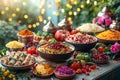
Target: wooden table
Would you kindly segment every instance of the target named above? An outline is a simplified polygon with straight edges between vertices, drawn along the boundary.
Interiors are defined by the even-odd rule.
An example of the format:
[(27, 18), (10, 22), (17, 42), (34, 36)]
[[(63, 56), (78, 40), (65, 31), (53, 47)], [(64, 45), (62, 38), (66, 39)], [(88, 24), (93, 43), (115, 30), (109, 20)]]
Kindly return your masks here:
[[(89, 73), (91, 74), (88, 76), (87, 76), (84, 74), (77, 74), (73, 80), (120, 80), (119, 74), (120, 72), (120, 61), (118, 61), (110, 60), (108, 64), (103, 65), (96, 67), (98, 68), (93, 71)], [(32, 80), (60, 80), (58, 79), (53, 76), (51, 78), (43, 79), (35, 77), (36, 78), (32, 78)], [(57, 64), (55, 65), (54, 63), (52, 64), (50, 63), (52, 66), (60, 65), (61, 64)], [(44, 62), (44, 60), (42, 61), (39, 63)]]

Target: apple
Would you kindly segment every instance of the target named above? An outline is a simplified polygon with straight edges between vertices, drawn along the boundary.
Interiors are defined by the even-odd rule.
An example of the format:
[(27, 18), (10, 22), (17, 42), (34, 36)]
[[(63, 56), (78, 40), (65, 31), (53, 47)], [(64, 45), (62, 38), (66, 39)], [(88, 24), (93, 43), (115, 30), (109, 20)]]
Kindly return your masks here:
[(56, 31), (54, 36), (57, 41), (59, 41), (63, 42), (68, 35), (70, 35), (70, 32), (65, 30), (58, 30)]

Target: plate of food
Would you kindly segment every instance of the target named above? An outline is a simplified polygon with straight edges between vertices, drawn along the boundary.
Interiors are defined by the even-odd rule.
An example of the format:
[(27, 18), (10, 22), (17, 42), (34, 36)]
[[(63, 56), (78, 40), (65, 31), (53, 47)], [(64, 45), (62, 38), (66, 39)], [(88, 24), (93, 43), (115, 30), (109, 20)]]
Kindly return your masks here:
[(26, 53), (26, 52), (21, 51), (13, 52), (15, 51), (11, 52), (7, 55), (3, 56), (0, 60), (0, 61), (2, 65), (3, 66), (9, 69), (14, 70), (21, 70), (28, 69), (32, 67), (33, 67), (34, 63), (35, 65), (35, 60), (34, 56), (31, 55)]
[(47, 78), (51, 76), (51, 74), (52, 76), (54, 72), (52, 67), (51, 67), (47, 64), (37, 64), (35, 68), (33, 70), (33, 74), (38, 77), (43, 78)]

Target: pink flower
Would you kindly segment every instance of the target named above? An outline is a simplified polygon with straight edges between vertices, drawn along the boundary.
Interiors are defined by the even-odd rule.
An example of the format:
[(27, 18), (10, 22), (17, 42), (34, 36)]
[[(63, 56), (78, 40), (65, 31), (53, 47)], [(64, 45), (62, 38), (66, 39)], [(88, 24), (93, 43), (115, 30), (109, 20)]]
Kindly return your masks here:
[(116, 43), (110, 47), (111, 52), (114, 54), (118, 53), (120, 50), (120, 44), (118, 43)]
[(110, 25), (112, 22), (111, 18), (107, 18), (109, 19), (105, 19), (105, 24), (106, 26), (110, 26)]
[(103, 16), (98, 18), (97, 22), (98, 24), (103, 25), (110, 26), (110, 25), (112, 22), (112, 20), (109, 16), (105, 15)]

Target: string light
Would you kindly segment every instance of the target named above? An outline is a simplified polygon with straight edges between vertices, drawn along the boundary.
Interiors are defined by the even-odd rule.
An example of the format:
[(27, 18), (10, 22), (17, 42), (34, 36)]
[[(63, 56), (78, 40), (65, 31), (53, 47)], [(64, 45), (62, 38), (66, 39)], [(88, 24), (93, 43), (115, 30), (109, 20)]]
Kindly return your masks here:
[(14, 13), (12, 13), (12, 17), (16, 17), (16, 14)]
[(43, 21), (43, 17), (41, 16), (39, 16), (39, 21), (42, 22)]
[(25, 6), (26, 4), (26, 2), (21, 3)]
[(70, 12), (67, 14), (72, 15), (72, 11), (68, 11)]
[(77, 8), (77, 11), (80, 12), (80, 8)]
[(57, 12), (53, 11), (53, 15), (57, 14), (55, 13)]
[(9, 7), (5, 7), (5, 10), (8, 11), (9, 9)]
[(70, 17), (68, 17), (68, 21), (72, 21), (72, 18)]
[(39, 5), (40, 10), (43, 6), (44, 5)]
[(32, 28), (32, 25), (30, 24), (29, 23), (28, 28)]
[(77, 3), (77, 1), (74, 1), (75, 6)]
[(42, 9), (41, 12), (41, 14), (44, 14), (45, 13), (45, 9)]
[(94, 5), (96, 6), (97, 5), (97, 1), (94, 1)]
[(20, 8), (16, 8), (16, 11), (19, 12), (20, 10)]
[(6, 13), (3, 11), (1, 11), (1, 14), (4, 15)]
[(71, 5), (67, 3), (66, 6), (67, 7), (70, 9), (73, 7)]
[(77, 12), (74, 12), (74, 16), (78, 15), (77, 14)]
[(79, 6), (82, 8), (84, 8), (84, 5), (82, 4)]
[(51, 20), (51, 18), (52, 17), (48, 16), (48, 20)]
[(39, 26), (41, 24), (38, 22), (36, 22), (36, 26)]
[(28, 15), (24, 15), (24, 18), (27, 19), (28, 17)]
[(33, 27), (36, 28), (37, 27), (36, 24), (33, 24)]
[(86, 3), (89, 4), (90, 2), (90, 0), (87, 0)]
[(48, 4), (48, 8), (51, 8), (51, 4)]
[(66, 11), (63, 9), (61, 9), (61, 12), (64, 13)]
[(47, 22), (48, 21), (44, 20), (43, 23), (46, 24)]
[(55, 0), (55, 2), (60, 3), (62, 1), (60, 0)]
[(8, 18), (8, 21), (11, 22), (12, 20), (12, 18)]

